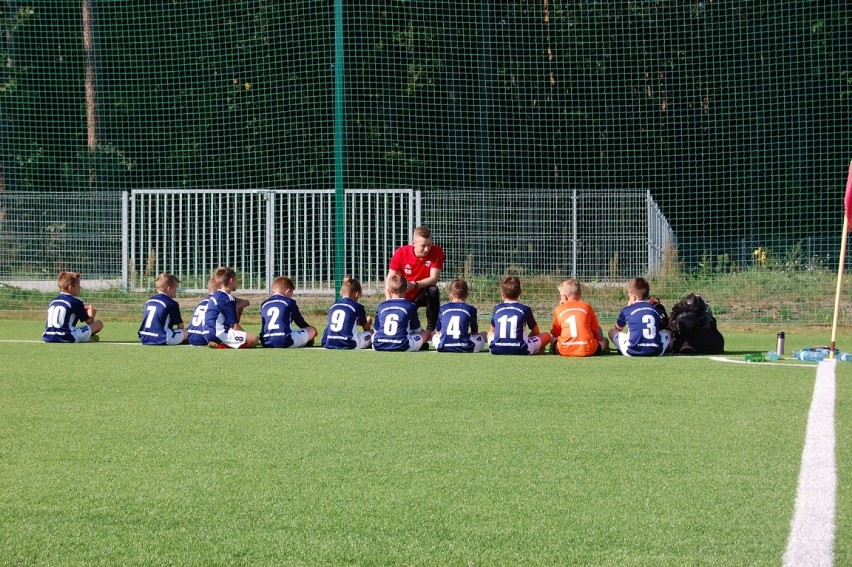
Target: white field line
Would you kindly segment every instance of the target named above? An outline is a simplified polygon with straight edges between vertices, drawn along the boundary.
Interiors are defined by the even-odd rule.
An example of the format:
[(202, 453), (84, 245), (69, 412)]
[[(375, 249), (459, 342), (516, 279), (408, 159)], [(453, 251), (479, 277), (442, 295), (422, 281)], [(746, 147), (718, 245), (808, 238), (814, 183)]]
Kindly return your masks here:
[(836, 360), (826, 360), (819, 363), (809, 415), (798, 483), (794, 515), (791, 524), (791, 531), (783, 558), (784, 567), (804, 566), (815, 567), (833, 565), (833, 548), (835, 528), (836, 489), (837, 481), (835, 451), (835, 382)]
[[(709, 356), (708, 359), (718, 362), (722, 362), (738, 364), (747, 364), (759, 366), (772, 366), (795, 367), (803, 367), (814, 368), (814, 363), (803, 363), (799, 364), (795, 363), (769, 362), (754, 363), (743, 360), (737, 360), (722, 356)], [(687, 359), (691, 357), (683, 357)]]
[[(76, 343), (48, 343), (41, 340), (6, 339), (8, 340), (0, 340), (0, 344), (4, 343), (7, 344), (44, 344), (46, 345), (51, 344), (78, 344)], [(94, 344), (134, 346), (142, 346), (142, 342), (123, 342), (101, 341), (90, 343), (81, 343), (84, 344)]]

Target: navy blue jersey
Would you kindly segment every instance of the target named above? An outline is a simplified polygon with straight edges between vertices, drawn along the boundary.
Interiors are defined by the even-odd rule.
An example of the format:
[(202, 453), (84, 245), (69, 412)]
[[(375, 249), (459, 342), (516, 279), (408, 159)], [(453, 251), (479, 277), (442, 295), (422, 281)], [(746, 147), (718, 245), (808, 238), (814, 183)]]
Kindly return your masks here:
[(80, 321), (86, 322), (89, 316), (82, 301), (75, 296), (62, 292), (48, 305), (43, 341), (54, 343), (74, 343), (75, 339), (71, 331)]
[(294, 299), (280, 294), (274, 294), (262, 302), (260, 309), (262, 321), (262, 326), (260, 338), (261, 344), (265, 347), (284, 348), (292, 346), (293, 342), (291, 335), (293, 322), (300, 328), (304, 328), (309, 325), (304, 319)]
[(436, 327), (436, 331), (440, 333), (439, 352), (458, 352), (469, 353), (473, 352), (475, 346), (471, 339), (471, 334), (478, 333), (477, 310), (476, 308), (464, 302), (451, 302), (440, 306)]
[(199, 302), (194, 311), (187, 330), (188, 336), (188, 343), (193, 346), (207, 346), (211, 339), (205, 333), (205, 320), (208, 303), (208, 298), (204, 298)]
[(629, 336), (627, 353), (632, 356), (654, 356), (659, 355), (663, 347), (663, 340), (659, 333), (661, 329), (661, 317), (655, 306), (647, 301), (639, 301), (622, 309), (616, 323), (617, 327), (622, 328), (627, 327)]
[(150, 345), (167, 345), (167, 340), (175, 327), (183, 323), (179, 305), (174, 299), (163, 293), (158, 293), (146, 302), (143, 312), (143, 320), (138, 332), (138, 336), (143, 344)]
[(488, 350), (493, 354), (528, 354), (527, 341), (529, 331), (535, 328), (537, 323), (530, 307), (518, 302), (509, 301), (498, 304), (494, 307), (491, 324), (494, 329), (494, 334)]
[(415, 304), (403, 298), (392, 298), (381, 303), (377, 308), (375, 323), (375, 332), (373, 338), (373, 349), (383, 351), (407, 351), (409, 347), (408, 335), (421, 328)]
[(220, 337), (226, 335), (231, 328), (239, 322), (238, 314), (236, 304), (238, 299), (220, 289), (208, 297), (208, 304), (205, 316), (205, 336), (210, 341), (217, 342), (221, 342)]
[(333, 304), (329, 310), (326, 328), (321, 340), (322, 346), (329, 349), (353, 349), (357, 346), (354, 337), (359, 325), (363, 327), (367, 321), (366, 311), (363, 305), (345, 296)]

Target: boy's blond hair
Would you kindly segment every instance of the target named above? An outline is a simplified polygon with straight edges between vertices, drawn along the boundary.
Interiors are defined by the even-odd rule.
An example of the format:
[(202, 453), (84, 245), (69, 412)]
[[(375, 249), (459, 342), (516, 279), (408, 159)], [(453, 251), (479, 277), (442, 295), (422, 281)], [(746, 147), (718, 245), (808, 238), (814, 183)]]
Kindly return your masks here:
[(79, 285), (82, 277), (80, 273), (74, 272), (63, 271), (59, 273), (57, 281), (58, 288), (63, 291), (65, 291), (69, 289), (75, 285)]
[(580, 282), (574, 278), (569, 278), (561, 283), (558, 289), (561, 295), (569, 299), (580, 299), (582, 291)]
[(386, 281), (386, 288), (390, 294), (399, 297), (403, 297), (407, 290), (408, 283), (401, 274), (394, 273), (389, 275)]
[(344, 276), (340, 291), (341, 297), (350, 297), (350, 298), (356, 294), (362, 293), (362, 288), (361, 284), (358, 280), (353, 278), (349, 275)]
[(295, 290), (295, 285), (291, 278), (284, 276), (279, 276), (273, 280), (272, 285), (272, 291), (278, 294), (283, 294), (289, 291)]
[(217, 290), (230, 280), (236, 279), (236, 273), (233, 269), (223, 266), (216, 269), (213, 274), (210, 282), (211, 286), (215, 286)]
[(520, 279), (515, 276), (506, 276), (501, 281), (501, 292), (504, 297), (509, 300), (517, 300), (521, 294), (521, 286)]
[(158, 291), (163, 291), (167, 288), (173, 287), (177, 287), (181, 282), (176, 276), (170, 273), (164, 272), (159, 274), (155, 282), (155, 286)]
[(450, 282), (448, 288), (449, 292), (452, 297), (456, 299), (462, 300), (466, 300), (469, 294), (467, 281), (461, 279), (457, 279)]
[(632, 295), (641, 300), (647, 300), (650, 295), (650, 286), (647, 280), (641, 277), (633, 278), (628, 284), (627, 287), (628, 294)]

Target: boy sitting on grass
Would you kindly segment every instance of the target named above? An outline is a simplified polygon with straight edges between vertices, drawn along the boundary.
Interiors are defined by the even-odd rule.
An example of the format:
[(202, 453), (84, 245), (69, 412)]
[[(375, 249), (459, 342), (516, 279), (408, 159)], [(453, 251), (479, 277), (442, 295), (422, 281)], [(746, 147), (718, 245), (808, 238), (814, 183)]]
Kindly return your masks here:
[[(347, 275), (343, 280), (340, 291), (341, 299), (334, 303), (328, 313), (327, 325), (321, 340), (322, 347), (329, 349), (341, 350), (370, 348), (372, 341), (372, 317), (366, 315), (366, 310), (359, 300), (362, 295), (362, 287), (359, 281)], [(362, 328), (363, 332), (356, 331), (359, 324)]]
[(214, 273), (211, 279), (211, 285), (216, 287), (216, 291), (209, 296), (205, 316), (204, 336), (209, 342), (210, 348), (255, 348), (258, 344), (258, 336), (243, 330), (239, 323), (241, 310), (240, 301), (243, 307), (249, 304), (247, 300), (239, 300), (231, 294), (237, 289), (237, 278), (236, 273), (233, 269), (226, 267), (219, 267)]
[(551, 342), (551, 334), (541, 332), (530, 307), (519, 302), (521, 291), (521, 284), (519, 278), (512, 276), (506, 276), (501, 282), (501, 294), (503, 302), (494, 307), (490, 329), (488, 335), (490, 354), (507, 355), (533, 355), (544, 351), (544, 347)]
[[(95, 319), (96, 311), (94, 306), (84, 304), (78, 297), (81, 290), (81, 277), (80, 273), (63, 271), (58, 276), (57, 284), (61, 293), (51, 301), (48, 307), (43, 340), (49, 343), (76, 343), (95, 342), (99, 340), (98, 334), (103, 328), (103, 322)], [(84, 323), (77, 327), (78, 322)]]
[(373, 339), (373, 350), (381, 351), (413, 352), (428, 348), (428, 343), (431, 333), (422, 329), (417, 314), (417, 308), (415, 304), (405, 298), (408, 283), (401, 274), (391, 273), (386, 279), (386, 300), (378, 305), (375, 321), (375, 331)]
[(146, 302), (143, 313), (143, 321), (137, 333), (143, 345), (179, 345), (186, 342), (188, 336), (185, 330), (179, 306), (175, 299), (180, 281), (174, 274), (164, 272), (158, 276), (155, 284), (158, 292)]
[[(281, 276), (274, 279), (272, 285), (273, 294), (261, 303), (261, 309), (262, 328), (260, 338), (261, 344), (266, 348), (299, 348), (312, 345), (317, 333), (317, 329), (306, 322), (296, 302), (292, 296), (295, 290), (295, 285), (289, 277)], [(300, 328), (292, 329), (293, 322)]]
[(581, 300), (582, 289), (579, 281), (573, 278), (569, 278), (561, 283), (558, 289), (561, 297), (561, 302), (554, 310), (553, 320), (551, 332), (553, 339), (551, 348), (553, 353), (572, 357), (582, 357), (603, 354), (608, 350), (609, 342), (604, 336), (595, 312), (591, 305)]
[(466, 303), (468, 296), (468, 285), (464, 280), (456, 279), (449, 284), (450, 302), (444, 304), (439, 309), (436, 327), (436, 332), (432, 339), (433, 346), (440, 352), (474, 353), (479, 352), (485, 347), (486, 335), (478, 332), (477, 309), (473, 306)]
[(664, 329), (668, 322), (666, 316), (665, 323), (657, 306), (649, 301), (650, 287), (647, 281), (642, 277), (631, 279), (627, 286), (628, 304), (621, 312), (614, 327), (609, 333), (609, 337), (616, 349), (624, 355), (629, 356), (660, 356), (665, 353), (670, 341), (670, 334)]

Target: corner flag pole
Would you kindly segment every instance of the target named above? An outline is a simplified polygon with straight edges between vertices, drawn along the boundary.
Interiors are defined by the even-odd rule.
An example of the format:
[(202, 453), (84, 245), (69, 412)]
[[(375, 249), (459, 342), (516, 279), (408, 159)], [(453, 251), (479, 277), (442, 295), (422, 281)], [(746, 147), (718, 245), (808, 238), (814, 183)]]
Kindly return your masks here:
[(833, 318), (831, 338), (829, 353), (829, 358), (833, 360), (834, 356), (836, 340), (843, 275), (846, 254), (846, 250), (850, 216), (852, 216), (852, 162), (850, 162), (850, 167), (847, 179), (846, 190), (844, 202), (844, 215), (837, 282)]

